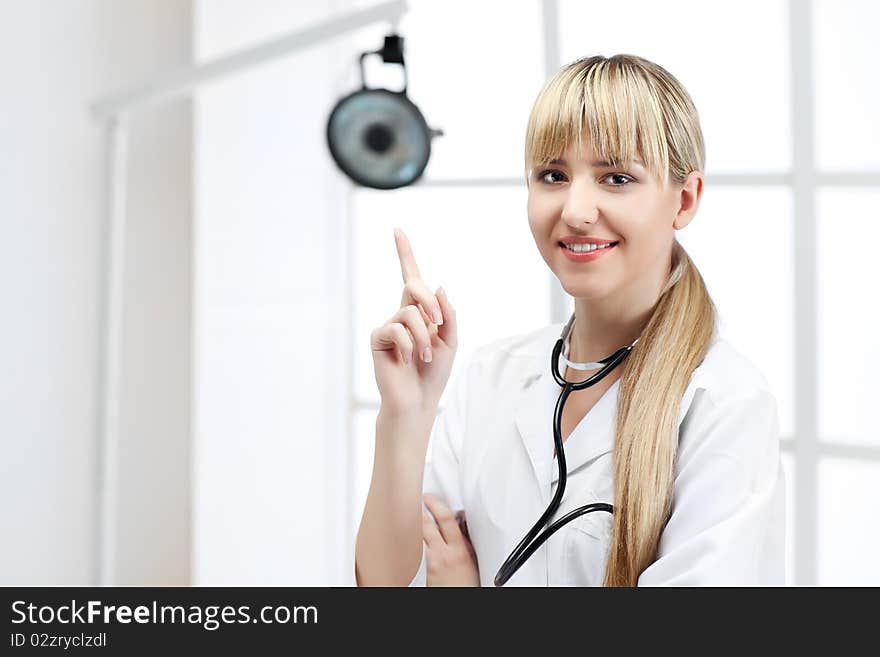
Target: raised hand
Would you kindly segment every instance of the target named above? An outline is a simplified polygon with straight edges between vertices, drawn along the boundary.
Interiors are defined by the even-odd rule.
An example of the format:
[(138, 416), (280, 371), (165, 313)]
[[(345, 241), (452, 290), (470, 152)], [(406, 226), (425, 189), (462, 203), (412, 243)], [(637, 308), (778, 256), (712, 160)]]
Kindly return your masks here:
[(433, 293), (422, 279), (409, 240), (401, 230), (396, 229), (394, 235), (403, 281), (403, 288), (400, 307), (386, 322), (371, 333), (371, 344), (376, 382), (380, 392), (383, 409), (390, 413), (435, 412), (450, 374), (457, 346), (457, 328), (456, 313), (441, 287)]

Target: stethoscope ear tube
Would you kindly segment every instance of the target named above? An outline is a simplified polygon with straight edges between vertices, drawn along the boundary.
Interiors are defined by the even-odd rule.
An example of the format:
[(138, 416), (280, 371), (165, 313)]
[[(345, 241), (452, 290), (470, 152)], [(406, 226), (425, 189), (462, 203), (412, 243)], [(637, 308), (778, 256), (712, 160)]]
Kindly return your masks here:
[(572, 391), (585, 389), (600, 381), (627, 357), (638, 340), (600, 361), (603, 368), (583, 382), (567, 382), (559, 372), (559, 361), (565, 337), (574, 320), (573, 315), (554, 347), (551, 358), (551, 370), (555, 380), (562, 388), (555, 408), (553, 425), (556, 454), (559, 474), (557, 488), (551, 503), (536, 523), (514, 549), (499, 569), (494, 579), (495, 587), (503, 586), (523, 564), (544, 542), (564, 525), (580, 516), (597, 511), (613, 512), (613, 506), (606, 503), (594, 503), (576, 508), (543, 529), (549, 520), (559, 508), (567, 484), (567, 467), (561, 432), (561, 419), (565, 402)]
[(560, 338), (554, 348), (551, 367), (554, 378), (557, 383), (564, 388), (568, 387), (575, 391), (581, 390), (589, 387), (602, 380), (621, 362), (628, 356), (634, 344), (623, 347), (613, 354), (597, 362), (603, 365), (601, 370), (586, 380), (579, 382), (570, 382), (566, 381), (558, 369), (559, 358), (563, 347), (563, 340)]

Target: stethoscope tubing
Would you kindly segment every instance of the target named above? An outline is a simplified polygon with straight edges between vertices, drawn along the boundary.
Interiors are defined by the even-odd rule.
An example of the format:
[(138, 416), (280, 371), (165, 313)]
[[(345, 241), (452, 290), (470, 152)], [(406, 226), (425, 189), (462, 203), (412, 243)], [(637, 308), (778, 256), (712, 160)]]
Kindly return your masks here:
[(559, 371), (559, 362), (565, 338), (574, 320), (573, 314), (556, 343), (551, 356), (551, 370), (555, 380), (562, 388), (554, 410), (553, 427), (555, 448), (559, 475), (557, 488), (550, 504), (536, 523), (514, 549), (499, 569), (494, 580), (495, 586), (502, 587), (545, 541), (564, 525), (580, 516), (597, 511), (613, 512), (613, 506), (606, 503), (594, 503), (576, 508), (544, 528), (547, 523), (560, 506), (567, 482), (567, 466), (562, 438), (561, 421), (565, 403), (572, 392), (590, 387), (603, 379), (628, 356), (638, 339), (631, 344), (623, 347), (610, 356), (597, 362), (603, 366), (599, 371), (584, 381), (578, 382), (567, 382)]

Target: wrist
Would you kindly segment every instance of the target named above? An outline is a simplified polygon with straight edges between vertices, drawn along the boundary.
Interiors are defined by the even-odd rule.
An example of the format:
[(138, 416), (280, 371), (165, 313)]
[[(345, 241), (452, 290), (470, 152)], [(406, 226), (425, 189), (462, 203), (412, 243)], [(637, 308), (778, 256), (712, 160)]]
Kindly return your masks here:
[(392, 426), (413, 428), (426, 425), (432, 426), (437, 413), (439, 405), (429, 403), (422, 406), (401, 409), (388, 406), (384, 404), (380, 405), (377, 421)]

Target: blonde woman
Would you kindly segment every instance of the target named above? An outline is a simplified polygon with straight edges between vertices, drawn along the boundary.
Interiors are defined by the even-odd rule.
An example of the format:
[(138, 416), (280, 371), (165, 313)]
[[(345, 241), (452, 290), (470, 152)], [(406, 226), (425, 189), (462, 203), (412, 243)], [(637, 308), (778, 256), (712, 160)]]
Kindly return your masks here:
[[(575, 303), (571, 320), (481, 347), (451, 386), (445, 411), (434, 419), (457, 349), (456, 312), (442, 289), (432, 292), (422, 280), (406, 235), (394, 233), (404, 281), (401, 309), (370, 335), (375, 373), (382, 400), (377, 418), (374, 470), (356, 544), (355, 575), (358, 585), (610, 585), (780, 585), (784, 578), (784, 498), (776, 401), (760, 371), (717, 332), (715, 308), (698, 270), (674, 236), (695, 217), (703, 189), (704, 145), (697, 112), (684, 87), (664, 68), (634, 55), (584, 58), (562, 68), (539, 92), (528, 122), (525, 149), (529, 225), (540, 254)], [(563, 388), (550, 370), (555, 344), (562, 344), (560, 374), (568, 382), (594, 381), (588, 388), (569, 391), (559, 422), (563, 461), (556, 456), (553, 416)], [(612, 354), (623, 354), (622, 361), (596, 381), (597, 372)], [(575, 510), (591, 503), (598, 507), (587, 514)], [(557, 500), (563, 463), (564, 495)], [(425, 464), (429, 436), (433, 457)]]

